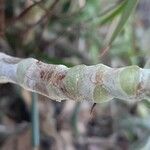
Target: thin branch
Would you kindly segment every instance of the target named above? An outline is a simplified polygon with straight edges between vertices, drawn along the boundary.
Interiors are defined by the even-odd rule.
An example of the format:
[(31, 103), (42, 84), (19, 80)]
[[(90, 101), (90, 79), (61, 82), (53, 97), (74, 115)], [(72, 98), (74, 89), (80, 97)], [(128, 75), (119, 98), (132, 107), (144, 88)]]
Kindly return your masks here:
[(0, 53), (0, 83), (4, 83), (9, 82), (17, 84), (26, 89), (30, 91), (33, 91), (46, 96), (52, 99), (57, 101), (66, 100), (71, 100), (78, 101), (87, 100), (96, 103), (112, 100), (113, 98), (117, 98), (125, 100), (141, 100), (150, 97), (150, 69), (143, 69), (137, 66), (129, 66), (121, 68), (111, 68), (102, 64), (93, 65), (93, 66), (80, 65), (69, 68), (63, 65), (59, 65), (47, 64), (32, 58), (22, 59), (17, 58), (9, 56), (3, 53)]

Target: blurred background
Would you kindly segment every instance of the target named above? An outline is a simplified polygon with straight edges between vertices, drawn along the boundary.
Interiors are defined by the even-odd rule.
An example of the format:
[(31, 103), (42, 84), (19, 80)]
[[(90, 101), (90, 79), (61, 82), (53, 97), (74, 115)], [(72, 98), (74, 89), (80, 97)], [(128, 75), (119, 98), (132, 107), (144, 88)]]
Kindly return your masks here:
[[(14, 56), (23, 58), (32, 57), (36, 58), (44, 62), (54, 64), (63, 64), (69, 67), (80, 64), (92, 65), (100, 63), (114, 67), (121, 67), (131, 65), (137, 65), (143, 68), (150, 55), (150, 0), (140, 0), (135, 10), (133, 12), (129, 6), (135, 5), (133, 0), (0, 0), (0, 51)], [(136, 101), (124, 101), (117, 99), (108, 102), (97, 104), (91, 113), (90, 112), (93, 104), (85, 101), (80, 103), (70, 101), (56, 102), (45, 97), (31, 93), (13, 84), (0, 84), (0, 149), (3, 150), (150, 150), (150, 100)], [(121, 29), (117, 32), (118, 27), (117, 25), (120, 18), (122, 23)], [(115, 38), (112, 40), (113, 35)]]

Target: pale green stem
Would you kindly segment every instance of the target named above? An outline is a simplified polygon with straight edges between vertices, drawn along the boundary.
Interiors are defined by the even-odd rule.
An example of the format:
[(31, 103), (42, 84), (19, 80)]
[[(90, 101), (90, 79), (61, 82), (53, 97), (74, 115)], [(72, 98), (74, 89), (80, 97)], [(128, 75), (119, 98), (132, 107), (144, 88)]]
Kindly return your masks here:
[(9, 82), (15, 83), (19, 85), (28, 90), (33, 91), (46, 96), (52, 99), (57, 101), (66, 100), (70, 100), (79, 101), (86, 100), (98, 103), (111, 100), (114, 98), (117, 98), (125, 100), (141, 100), (150, 97), (150, 69), (143, 69), (137, 66), (130, 66), (119, 68), (112, 68), (102, 64), (93, 65), (93, 66), (80, 65), (69, 68), (63, 65), (57, 65), (47, 64), (32, 58), (22, 59), (15, 58), (2, 53), (0, 53), (0, 83)]

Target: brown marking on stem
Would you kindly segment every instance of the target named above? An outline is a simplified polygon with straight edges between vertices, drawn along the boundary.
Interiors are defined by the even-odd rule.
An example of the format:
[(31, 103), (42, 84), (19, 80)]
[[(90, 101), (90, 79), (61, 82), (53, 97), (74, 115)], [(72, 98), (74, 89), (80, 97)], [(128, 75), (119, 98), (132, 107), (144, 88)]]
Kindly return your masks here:
[(52, 70), (48, 71), (46, 75), (46, 81), (52, 81), (53, 79), (53, 75), (55, 71), (54, 70), (53, 68)]
[(143, 85), (142, 87), (143, 83), (142, 82), (138, 82), (140, 83), (137, 85), (136, 93), (136, 97), (138, 97), (144, 92)]
[(42, 69), (40, 73), (40, 78), (43, 79), (44, 73), (44, 71)]
[(65, 94), (67, 93), (67, 90), (65, 86), (64, 85), (60, 87), (61, 91)]
[(102, 85), (103, 83), (103, 73), (101, 72), (97, 72), (96, 75), (95, 80), (96, 84), (98, 84)]
[[(90, 79), (91, 81), (92, 82), (95, 84), (103, 85), (103, 79), (106, 73), (107, 73), (107, 69), (105, 70), (104, 68), (104, 71), (102, 67), (102, 69), (99, 68), (96, 72), (95, 76), (95, 80), (93, 81), (92, 78), (93, 74)], [(113, 70), (115, 70), (114, 68)]]
[(61, 84), (60, 85), (60, 89), (64, 95), (71, 99), (72, 99), (69, 95), (69, 94), (66, 88), (63, 83)]
[(59, 84), (60, 82), (61, 80), (62, 82), (63, 77), (64, 79), (66, 75), (64, 74), (59, 74), (54, 78), (56, 79), (56, 83)]
[(48, 82), (48, 83), (52, 81), (53, 79), (52, 80), (53, 76), (53, 75), (55, 71), (56, 66), (53, 65), (49, 67), (49, 65), (45, 65), (41, 63), (43, 62), (37, 61), (37, 64), (40, 69), (40, 71), (39, 75), (42, 80)]
[(53, 85), (58, 86), (62, 87), (61, 86), (62, 84), (62, 80), (65, 78), (67, 71), (62, 71), (64, 72), (56, 72), (53, 76), (52, 81)]
[[(65, 95), (66, 96), (66, 98), (68, 97), (68, 98), (72, 99), (72, 98), (70, 98), (69, 94), (64, 84), (63, 80), (66, 77), (66, 74), (67, 74), (67, 70), (62, 70), (60, 71), (58, 70), (56, 65), (45, 65), (42, 62), (38, 61), (36, 63), (38, 65), (38, 68), (40, 66), (40, 69), (39, 69), (39, 77), (40, 77), (40, 79), (42, 79), (42, 81), (44, 81), (44, 84), (40, 85), (40, 83), (43, 83), (43, 82), (41, 82), (39, 83), (38, 81), (37, 86), (40, 85), (40, 87), (35, 87), (38, 88), (40, 91), (43, 91), (43, 89), (42, 88), (47, 88), (45, 87), (45, 84), (50, 84), (51, 87), (51, 85), (57, 87), (59, 91), (61, 91), (63, 95)], [(45, 94), (47, 91), (46, 89), (44, 91)]]
[(62, 71), (64, 72), (61, 72), (56, 75), (54, 80), (52, 81), (54, 81), (53, 84), (54, 85), (56, 86), (61, 90), (64, 95), (70, 99), (73, 99), (73, 97), (71, 97), (71, 96), (68, 92), (66, 86), (64, 84), (63, 79), (66, 77), (67, 71)]

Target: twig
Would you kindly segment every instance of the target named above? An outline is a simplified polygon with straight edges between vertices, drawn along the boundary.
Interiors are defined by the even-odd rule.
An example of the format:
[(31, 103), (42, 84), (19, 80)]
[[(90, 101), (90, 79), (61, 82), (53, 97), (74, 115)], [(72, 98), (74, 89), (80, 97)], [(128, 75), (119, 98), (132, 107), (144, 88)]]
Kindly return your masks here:
[(144, 99), (150, 97), (150, 69), (143, 69), (137, 66), (130, 66), (119, 68), (111, 68), (102, 64), (93, 65), (93, 66), (80, 65), (70, 68), (65, 67), (67, 66), (62, 65), (58, 65), (48, 64), (44, 63), (32, 58), (23, 59), (19, 59), (14, 57), (9, 56), (3, 53), (0, 53), (0, 83), (4, 83), (9, 82), (17, 84), (30, 91), (34, 91), (35, 92), (46, 96), (52, 99), (57, 101), (68, 100), (80, 101), (85, 100), (91, 101), (97, 103), (108, 101), (114, 98), (119, 98), (119, 99), (136, 101)]

